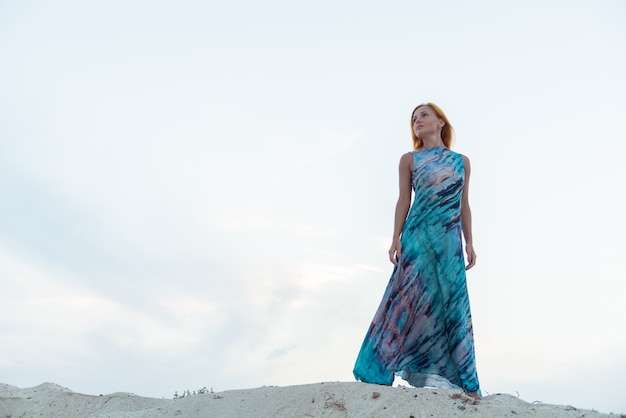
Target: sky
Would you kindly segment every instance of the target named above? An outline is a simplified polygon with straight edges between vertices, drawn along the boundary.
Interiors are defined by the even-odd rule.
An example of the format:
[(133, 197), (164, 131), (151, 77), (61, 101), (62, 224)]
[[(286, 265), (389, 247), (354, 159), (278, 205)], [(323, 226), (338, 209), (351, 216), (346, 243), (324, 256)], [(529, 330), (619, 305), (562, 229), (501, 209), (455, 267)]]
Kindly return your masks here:
[(453, 149), (471, 158), (470, 195), (477, 266), (468, 272), (478, 371), (483, 394), (508, 393), (525, 399), (618, 413), (626, 411), (623, 378), (626, 374), (625, 221), (626, 3), (617, 0), (433, 1), (280, 0), (252, 1), (0, 1), (0, 382), (26, 388), (50, 381), (85, 394), (129, 393), (169, 399), (177, 391), (211, 388), (215, 391), (351, 380), (354, 361), (393, 268), (386, 255), (390, 245), (401, 155), (411, 149), (409, 114), (418, 103), (435, 102), (445, 111), (457, 133)]

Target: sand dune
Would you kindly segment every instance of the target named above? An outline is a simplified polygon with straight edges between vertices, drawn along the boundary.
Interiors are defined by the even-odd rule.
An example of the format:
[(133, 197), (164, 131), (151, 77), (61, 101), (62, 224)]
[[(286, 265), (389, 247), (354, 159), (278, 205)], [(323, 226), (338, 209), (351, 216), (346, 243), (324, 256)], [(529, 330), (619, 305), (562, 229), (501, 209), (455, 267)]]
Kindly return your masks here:
[(265, 387), (188, 396), (180, 399), (157, 399), (143, 397), (128, 393), (115, 393), (107, 395), (94, 396), (77, 393), (52, 383), (46, 383), (30, 388), (20, 388), (0, 383), (0, 418), (37, 417), (93, 418), (150, 417), (213, 417), (217, 418), (274, 417), (382, 417), (408, 418), (435, 417), (544, 417), (548, 418), (570, 417), (574, 418), (615, 417), (619, 415), (601, 413), (568, 406), (528, 403), (513, 396), (504, 394), (490, 395), (477, 402), (457, 391), (452, 390), (381, 386), (354, 382), (330, 382), (284, 387)]

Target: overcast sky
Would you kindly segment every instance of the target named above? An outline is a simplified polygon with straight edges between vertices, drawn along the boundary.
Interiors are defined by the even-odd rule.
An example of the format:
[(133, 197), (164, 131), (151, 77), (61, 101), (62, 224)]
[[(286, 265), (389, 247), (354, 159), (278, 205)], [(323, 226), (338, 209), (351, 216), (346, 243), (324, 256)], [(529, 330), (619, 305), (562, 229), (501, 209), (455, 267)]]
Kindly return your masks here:
[(278, 1), (32, 1), (0, 0), (0, 382), (25, 387), (51, 381), (89, 395), (122, 391), (169, 399), (175, 391), (205, 387), (217, 390), (353, 380), (352, 366), (393, 268), (386, 257), (392, 232), (399, 158), (411, 148), (409, 117), (414, 105), (432, 100), (444, 109), (456, 130), (455, 150), (469, 156), (473, 164), (470, 191), (478, 265), (468, 273), (479, 376), (484, 394), (509, 393), (528, 401), (568, 404), (608, 412), (626, 412), (623, 380), (626, 373), (625, 159), (626, 151), (626, 4), (622, 1), (358, 1), (354, 0)]

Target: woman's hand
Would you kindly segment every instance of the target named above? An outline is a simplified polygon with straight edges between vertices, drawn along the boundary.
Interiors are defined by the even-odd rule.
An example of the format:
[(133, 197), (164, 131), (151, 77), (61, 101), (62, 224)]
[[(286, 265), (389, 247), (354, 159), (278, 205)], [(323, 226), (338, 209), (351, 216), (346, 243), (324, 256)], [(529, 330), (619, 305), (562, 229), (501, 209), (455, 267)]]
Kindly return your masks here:
[(466, 271), (470, 269), (475, 265), (477, 257), (472, 244), (468, 244), (465, 248), (467, 256), (467, 261), (468, 263), (466, 267)]
[(389, 250), (389, 258), (392, 264), (396, 265), (397, 266), (398, 265), (398, 261), (400, 257), (401, 246), (402, 246), (399, 238), (393, 238), (391, 246)]

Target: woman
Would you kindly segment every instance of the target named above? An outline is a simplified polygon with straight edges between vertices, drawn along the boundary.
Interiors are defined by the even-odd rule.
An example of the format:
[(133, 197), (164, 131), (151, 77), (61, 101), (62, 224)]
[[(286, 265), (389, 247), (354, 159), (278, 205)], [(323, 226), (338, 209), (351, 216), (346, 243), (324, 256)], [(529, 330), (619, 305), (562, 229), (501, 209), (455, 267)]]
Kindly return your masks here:
[[(463, 389), (467, 394), (479, 398), (480, 392), (475, 362), (472, 324), (465, 272), (474, 266), (476, 259), (472, 241), (471, 214), (468, 197), (470, 167), (469, 158), (450, 150), (453, 137), (453, 129), (444, 113), (434, 103), (418, 105), (411, 114), (411, 126), (414, 150), (401, 157), (399, 168), (400, 190), (395, 212), (394, 231), (388, 257), (395, 266), (381, 303), (369, 328), (355, 364), (354, 373), (356, 379), (364, 382), (392, 385), (395, 373), (415, 387), (431, 386)], [(467, 265), (463, 264), (462, 237), (464, 237)], [(411, 188), (416, 192), (411, 207)]]

